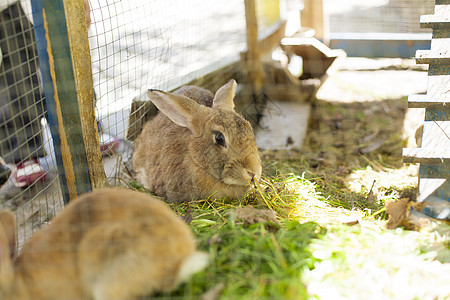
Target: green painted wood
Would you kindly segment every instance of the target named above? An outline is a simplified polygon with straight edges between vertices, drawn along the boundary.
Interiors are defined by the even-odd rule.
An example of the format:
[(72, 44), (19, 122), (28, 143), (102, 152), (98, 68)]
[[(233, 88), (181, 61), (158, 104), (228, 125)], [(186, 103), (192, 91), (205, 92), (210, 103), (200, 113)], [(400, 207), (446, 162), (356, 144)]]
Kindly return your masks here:
[(448, 99), (444, 99), (436, 97), (430, 97), (427, 95), (409, 95), (408, 98), (408, 107), (413, 108), (429, 108), (427, 107), (436, 108), (440, 108), (444, 109), (448, 107), (449, 109), (450, 107), (450, 100)]
[(420, 64), (429, 64), (427, 91), (427, 95), (411, 95), (408, 99), (408, 107), (425, 107), (425, 115), (421, 146), (420, 148), (403, 148), (403, 162), (420, 163), (419, 174), (418, 201), (426, 201), (427, 204), (424, 213), (434, 218), (448, 220), (450, 219), (450, 104), (450, 96), (449, 92), (450, 82), (450, 6), (449, 0), (436, 0), (435, 15), (426, 15), (421, 17), (422, 27), (431, 27), (433, 31), (430, 50), (417, 50), (416, 55), (416, 62)]
[[(438, 164), (450, 164), (450, 148), (431, 149), (423, 148), (403, 148), (403, 161), (406, 163), (417, 163)], [(450, 170), (449, 171), (450, 174)]]
[(54, 143), (55, 152), (57, 159), (61, 188), (65, 203), (92, 189), (89, 175), (79, 109), (69, 43), (63, 1), (59, 0), (32, 0), (32, 6), (41, 72), (43, 76), (45, 97), (49, 115), (49, 121)]

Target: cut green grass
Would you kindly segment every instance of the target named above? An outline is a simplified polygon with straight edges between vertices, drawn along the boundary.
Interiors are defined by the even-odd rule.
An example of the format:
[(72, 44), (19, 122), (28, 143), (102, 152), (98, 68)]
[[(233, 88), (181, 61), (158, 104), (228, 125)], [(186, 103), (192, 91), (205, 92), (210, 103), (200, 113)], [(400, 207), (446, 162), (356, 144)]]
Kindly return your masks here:
[[(427, 232), (384, 229), (387, 217), (384, 202), (406, 198), (415, 199), (418, 166), (402, 164), (401, 151), (403, 143), (400, 132), (402, 119), (406, 106), (403, 100), (389, 100), (382, 103), (332, 103), (317, 101), (313, 108), (310, 124), (303, 151), (266, 151), (261, 153), (264, 173), (262, 180), (240, 201), (225, 199), (206, 199), (169, 206), (189, 223), (196, 237), (200, 249), (209, 253), (211, 258), (210, 265), (172, 294), (157, 295), (156, 299), (199, 299), (208, 291), (218, 291), (211, 299), (404, 299), (446, 299), (450, 294), (450, 272), (449, 227), (443, 223)], [(262, 224), (245, 225), (235, 218), (234, 209), (248, 205), (261, 209), (269, 209), (277, 213), (280, 226), (269, 226)], [(342, 226), (343, 216), (358, 221), (356, 226)], [(367, 153), (360, 153), (365, 146), (372, 150)]]
[(194, 276), (192, 280), (170, 295), (161, 295), (162, 298), (171, 298), (196, 299), (208, 290), (213, 288), (217, 285), (223, 284), (223, 289), (220, 295), (220, 299), (307, 299), (306, 287), (302, 281), (302, 274), (305, 269), (312, 268), (316, 260), (307, 248), (312, 239), (317, 238), (326, 232), (323, 228), (312, 222), (301, 224), (295, 221), (284, 221), (281, 228), (274, 231), (267, 228), (261, 223), (248, 226), (236, 223), (230, 215), (229, 221), (221, 227), (216, 224), (198, 227), (195, 223), (192, 227), (199, 241), (199, 248), (209, 253), (212, 263), (202, 272)]

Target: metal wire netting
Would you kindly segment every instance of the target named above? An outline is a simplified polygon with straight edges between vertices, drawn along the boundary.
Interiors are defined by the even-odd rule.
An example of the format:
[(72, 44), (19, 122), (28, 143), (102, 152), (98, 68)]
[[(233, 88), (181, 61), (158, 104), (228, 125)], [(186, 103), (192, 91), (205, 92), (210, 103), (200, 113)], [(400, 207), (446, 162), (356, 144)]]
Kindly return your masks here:
[[(105, 170), (111, 184), (123, 184), (130, 176), (128, 168), (132, 150), (132, 140), (127, 131), (134, 123), (129, 120), (140, 109), (146, 110), (148, 106), (132, 104), (147, 101), (145, 91), (150, 88), (170, 91), (182, 85), (194, 82), (202, 82), (213, 91), (230, 78), (230, 74), (236, 75), (241, 52), (246, 49), (244, 0), (231, 0), (224, 2), (205, 0), (110, 0), (90, 0), (90, 12), (92, 20), (88, 30), (96, 103), (96, 112), (99, 134), (104, 134), (101, 143), (116, 140), (119, 146), (113, 155), (104, 157)], [(45, 226), (63, 207), (51, 136), (47, 123), (47, 115), (30, 9), (25, 2), (10, 1), (0, 14), (0, 44), (1, 54), (0, 77), (0, 156), (13, 168), (13, 175), (0, 192), (1, 206), (13, 209), (18, 220), (19, 248), (38, 229)], [(330, 32), (367, 32), (412, 33), (424, 32), (418, 26), (418, 16), (433, 12), (433, 1), (389, 1), (379, 0), (368, 3), (348, 0), (335, 1), (327, 0), (324, 6), (330, 16)], [(280, 6), (273, 6), (273, 2), (258, 1), (259, 7), (260, 33), (279, 19), (264, 14), (263, 4), (283, 15), (282, 7), (297, 5), (299, 1), (281, 1)], [(40, 167), (37, 180), (19, 175)], [(227, 66), (231, 67), (213, 77), (206, 76)]]
[[(153, 88), (169, 91), (200, 78), (213, 90), (228, 80), (237, 67), (241, 51), (245, 50), (245, 22), (244, 1), (233, 0), (221, 5), (211, 1), (202, 0), (146, 1), (142, 0), (122, 1), (103, 1), (91, 0), (90, 5), (91, 23), (88, 30), (93, 74), (97, 118), (100, 142), (107, 144), (114, 139), (120, 145), (113, 156), (104, 156), (105, 171), (112, 184), (123, 184), (121, 176), (127, 172), (126, 165), (130, 158), (132, 145), (126, 135), (133, 102), (146, 101), (145, 90)], [(2, 62), (0, 72), (1, 95), (0, 110), (0, 155), (14, 171), (8, 182), (0, 191), (2, 206), (14, 210), (19, 221), (19, 248), (28, 237), (58, 213), (63, 206), (55, 160), (55, 152), (48, 124), (45, 100), (39, 68), (39, 64), (30, 3), (9, 1), (3, 9), (1, 17), (1, 37)], [(278, 19), (264, 13), (266, 2), (259, 0), (260, 31), (274, 24)], [(230, 65), (226, 73), (204, 79), (205, 75)], [(38, 180), (26, 174), (38, 174)]]
[(97, 95), (98, 114), (101, 116), (129, 108), (132, 100), (150, 88), (170, 90), (217, 69), (238, 58), (239, 52), (245, 48), (245, 25), (244, 8), (241, 0), (228, 1), (225, 6), (209, 1), (198, 0), (186, 1), (179, 0), (173, 1), (145, 1), (133, 0), (131, 1), (111, 1), (107, 3), (91, 1), (93, 21), (89, 31), (95, 91)]
[[(113, 156), (104, 158), (105, 169), (112, 184), (123, 184), (122, 175), (128, 172), (127, 167), (132, 151), (132, 142), (127, 135), (133, 110), (133, 103), (146, 100), (145, 91), (150, 88), (169, 91), (189, 82), (202, 82), (213, 91), (235, 74), (240, 53), (246, 49), (244, 0), (231, 0), (224, 3), (205, 0), (146, 0), (114, 1), (90, 0), (91, 23), (88, 31), (96, 102), (96, 112), (100, 133), (107, 134), (105, 139), (117, 139), (120, 145)], [(30, 5), (25, 1), (9, 1), (1, 7), (0, 20), (0, 42), (1, 54), (0, 77), (0, 156), (11, 166), (14, 175), (0, 191), (1, 206), (13, 209), (19, 221), (19, 246), (34, 232), (60, 211), (62, 203), (50, 131), (47, 125), (45, 100), (41, 81)], [(330, 19), (330, 33), (352, 32), (420, 33), (428, 31), (419, 28), (419, 15), (433, 13), (433, 1), (380, 0), (367, 2), (348, 0), (328, 1), (323, 5)], [(277, 11), (282, 17), (289, 9), (301, 7), (301, 1), (280, 1), (280, 6), (274, 6), (272, 1), (257, 1), (260, 33), (278, 20), (266, 11)], [(226, 72), (210, 77), (204, 76), (227, 66), (232, 66)], [(20, 175), (38, 168), (38, 179)]]
[[(21, 3), (14, 1), (10, 1), (2, 4), (0, 15), (0, 47), (1, 51), (0, 80), (0, 156), (12, 168), (12, 175), (0, 191), (1, 206), (14, 210), (18, 221), (19, 247), (37, 229), (60, 211), (62, 204), (58, 177), (56, 173), (55, 161), (50, 139), (50, 133), (45, 118), (47, 113), (44, 94), (42, 89), (36, 43), (32, 21), (31, 8), (27, 2)], [(26, 174), (33, 173), (32, 177)]]
[(434, 0), (378, 0), (368, 1), (346, 0), (325, 0), (324, 3), (325, 10), (329, 16), (330, 33), (341, 33), (345, 32), (354, 33), (431, 33), (429, 29), (420, 28), (419, 20), (421, 15), (434, 13)]
[[(238, 60), (240, 51), (245, 50), (245, 23), (243, 0), (233, 0), (220, 5), (213, 1), (196, 0), (186, 1), (181, 0), (169, 1), (158, 0), (150, 1), (139, 0), (125, 1), (90, 1), (91, 9), (92, 23), (89, 29), (89, 39), (91, 51), (94, 85), (97, 102), (97, 117), (104, 132), (123, 141), (119, 159), (107, 161), (107, 174), (111, 183), (118, 184), (117, 178), (121, 176), (121, 163), (129, 161), (131, 153), (131, 147), (127, 140), (127, 128), (136, 122), (133, 114), (138, 110), (145, 110), (145, 107), (136, 106), (131, 110), (133, 101), (147, 101), (146, 91), (150, 88), (169, 91)], [(219, 73), (214, 79), (220, 85), (227, 80), (229, 75), (224, 74), (222, 79)], [(130, 112), (133, 119), (129, 125)]]

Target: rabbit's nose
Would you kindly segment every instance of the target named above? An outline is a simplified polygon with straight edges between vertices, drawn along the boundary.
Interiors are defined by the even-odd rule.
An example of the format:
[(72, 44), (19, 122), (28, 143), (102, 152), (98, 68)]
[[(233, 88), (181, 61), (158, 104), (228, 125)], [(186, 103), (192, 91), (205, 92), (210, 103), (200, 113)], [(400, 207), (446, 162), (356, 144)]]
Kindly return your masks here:
[(255, 180), (255, 175), (256, 177), (255, 173), (252, 172), (247, 170), (247, 172), (251, 179), (251, 181)]

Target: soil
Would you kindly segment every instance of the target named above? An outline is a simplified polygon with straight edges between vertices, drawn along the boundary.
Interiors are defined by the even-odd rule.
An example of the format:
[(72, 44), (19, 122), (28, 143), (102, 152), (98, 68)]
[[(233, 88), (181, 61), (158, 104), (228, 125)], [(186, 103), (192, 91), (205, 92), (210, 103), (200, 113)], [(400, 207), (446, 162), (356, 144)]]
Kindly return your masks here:
[[(331, 203), (348, 209), (377, 210), (384, 206), (384, 200), (392, 198), (409, 198), (414, 201), (416, 194), (418, 165), (403, 164), (402, 147), (416, 147), (415, 132), (423, 121), (423, 110), (407, 108), (407, 95), (426, 92), (427, 80), (427, 72), (425, 67), (415, 65), (412, 60), (346, 58), (337, 72), (324, 83), (312, 104), (307, 133), (301, 150), (279, 151), (262, 151), (262, 157), (266, 164), (266, 172), (270, 175), (291, 170), (297, 173), (305, 172), (319, 184), (323, 194), (329, 197)], [(272, 168), (274, 160), (279, 163)], [(280, 164), (286, 167), (280, 169)]]

